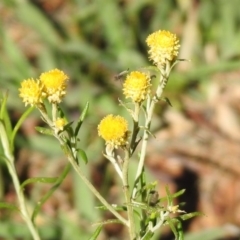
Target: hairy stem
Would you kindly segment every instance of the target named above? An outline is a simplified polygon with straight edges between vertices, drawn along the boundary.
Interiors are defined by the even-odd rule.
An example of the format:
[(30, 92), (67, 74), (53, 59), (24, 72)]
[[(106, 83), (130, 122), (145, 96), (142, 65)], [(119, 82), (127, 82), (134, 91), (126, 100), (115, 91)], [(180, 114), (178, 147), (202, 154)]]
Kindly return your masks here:
[(169, 71), (170, 73), (169, 66), (168, 64), (165, 69), (160, 76), (159, 84), (157, 88), (155, 96), (151, 99), (148, 100), (147, 105), (146, 114), (146, 118), (143, 135), (141, 150), (139, 162), (135, 178), (135, 186), (133, 190), (133, 195), (132, 193), (133, 200), (136, 196), (137, 190), (140, 178), (141, 175), (143, 170), (146, 154), (146, 152), (150, 131), (151, 122), (154, 110), (156, 104), (160, 98), (165, 87), (168, 79)]
[(128, 178), (129, 160), (129, 153), (126, 149), (125, 154), (125, 156), (123, 166), (123, 187), (124, 195), (126, 203), (128, 217), (129, 223), (129, 235), (131, 240), (137, 239), (136, 238), (136, 231), (135, 227), (134, 216), (133, 207), (131, 201), (131, 196), (129, 188)]

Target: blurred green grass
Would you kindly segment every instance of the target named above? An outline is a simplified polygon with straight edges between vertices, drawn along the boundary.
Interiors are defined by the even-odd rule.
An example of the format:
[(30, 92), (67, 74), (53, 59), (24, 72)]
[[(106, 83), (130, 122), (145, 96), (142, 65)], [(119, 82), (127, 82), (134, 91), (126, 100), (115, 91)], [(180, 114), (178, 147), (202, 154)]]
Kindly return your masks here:
[[(0, 27), (0, 83), (1, 91), (9, 90), (9, 108), (13, 115), (13, 119), (25, 109), (19, 98), (18, 90), (20, 83), (23, 79), (39, 76), (41, 72), (56, 68), (64, 70), (70, 77), (69, 92), (63, 104), (64, 109), (72, 119), (76, 119), (88, 100), (90, 104), (90, 111), (86, 126), (81, 133), (82, 142), (87, 150), (91, 149), (89, 158), (97, 161), (100, 157), (102, 144), (96, 138), (96, 126), (103, 115), (110, 113), (124, 114), (124, 110), (118, 106), (118, 99), (121, 95), (121, 83), (114, 82), (114, 76), (121, 71), (128, 69), (133, 70), (150, 64), (147, 58), (147, 51), (145, 40), (148, 34), (159, 29), (164, 29), (174, 32), (179, 36), (182, 47), (180, 58), (187, 58), (192, 62), (182, 62), (175, 68), (167, 87), (167, 94), (174, 97), (174, 102), (178, 101), (180, 95), (189, 93), (210, 81), (212, 75), (217, 73), (238, 70), (240, 65), (240, 32), (238, 28), (240, 21), (239, 8), (239, 0), (227, 1), (223, 0), (203, 1), (181, 0), (176, 1), (170, 0), (133, 0), (127, 1), (99, 0), (93, 1), (81, 0), (37, 1), (5, 0), (0, 3), (1, 22)], [(16, 142), (20, 148), (29, 144), (29, 147), (40, 150), (52, 155), (60, 154), (60, 149), (53, 140), (33, 135), (27, 142), (21, 135)], [(65, 235), (60, 239), (66, 239), (75, 234), (79, 235), (79, 230), (73, 225), (71, 234), (66, 230)], [(57, 231), (48, 239), (56, 239)], [(59, 224), (63, 229), (65, 224), (59, 220)], [(78, 196), (78, 187), (74, 187)], [(192, 82), (196, 83), (193, 89)], [(91, 213), (87, 218), (91, 219)], [(63, 218), (64, 223), (68, 220)], [(8, 239), (12, 239), (9, 234)]]

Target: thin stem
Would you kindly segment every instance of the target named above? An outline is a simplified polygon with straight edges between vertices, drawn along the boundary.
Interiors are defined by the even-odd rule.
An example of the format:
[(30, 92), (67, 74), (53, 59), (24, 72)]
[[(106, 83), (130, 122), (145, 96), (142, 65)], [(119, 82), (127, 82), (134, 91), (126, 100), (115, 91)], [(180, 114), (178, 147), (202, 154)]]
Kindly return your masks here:
[[(87, 186), (91, 192), (95, 195), (106, 208), (117, 218), (125, 225), (129, 227), (129, 225), (128, 221), (124, 218), (115, 210), (113, 206), (108, 203), (96, 189), (83, 173), (81, 171), (74, 158), (70, 152), (70, 150), (67, 150), (67, 156), (69, 161), (75, 170), (82, 180)], [(67, 149), (69, 149), (68, 146)]]
[(129, 191), (128, 177), (129, 161), (129, 153), (126, 149), (125, 154), (125, 156), (123, 166), (123, 189), (126, 203), (127, 211), (129, 222), (129, 235), (131, 240), (137, 239), (136, 238), (136, 231), (135, 227), (134, 216), (133, 207), (131, 203), (131, 195)]
[(29, 213), (27, 209), (25, 198), (23, 193), (21, 190), (20, 184), (14, 164), (14, 158), (10, 150), (10, 147), (6, 132), (2, 122), (0, 122), (0, 135), (2, 143), (4, 154), (7, 160), (6, 161), (7, 166), (10, 174), (12, 178), (15, 190), (17, 195), (19, 206), (19, 208), (23, 218), (27, 225), (31, 233), (34, 240), (40, 240), (40, 237), (36, 228), (30, 217)]
[(130, 144), (130, 157), (133, 154), (136, 147), (136, 139), (139, 132), (139, 115), (140, 105), (137, 103), (136, 102), (134, 111), (133, 116), (133, 125), (132, 136)]
[(6, 164), (8, 165), (8, 169), (13, 181), (15, 189), (18, 199), (19, 203), (19, 207), (24, 220), (25, 220), (34, 240), (40, 240), (40, 237), (36, 228), (29, 215), (29, 212), (28, 212), (25, 200), (23, 193), (21, 190), (20, 185), (14, 165), (10, 164)]
[(147, 104), (146, 114), (146, 118), (143, 135), (142, 144), (139, 162), (135, 178), (135, 185), (132, 196), (133, 196), (133, 200), (136, 197), (137, 189), (139, 181), (139, 179), (142, 173), (144, 165), (146, 155), (146, 151), (149, 137), (150, 133), (150, 130), (151, 122), (155, 106), (157, 102), (161, 96), (164, 88), (167, 82), (169, 71), (169, 65), (166, 66), (167, 69), (160, 75), (160, 79), (158, 87), (155, 95)]
[(114, 157), (115, 156), (105, 155), (104, 153), (104, 155), (113, 165), (113, 166), (121, 179), (123, 179), (122, 172), (119, 165)]

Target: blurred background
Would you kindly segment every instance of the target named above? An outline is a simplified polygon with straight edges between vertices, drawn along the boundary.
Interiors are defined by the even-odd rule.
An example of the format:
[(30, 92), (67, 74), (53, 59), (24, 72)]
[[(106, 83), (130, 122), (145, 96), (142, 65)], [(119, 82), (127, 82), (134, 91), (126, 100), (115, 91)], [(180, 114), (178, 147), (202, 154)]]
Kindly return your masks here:
[[(205, 216), (192, 219), (184, 225), (187, 240), (232, 240), (240, 238), (240, 109), (240, 25), (239, 0), (157, 0), (17, 0), (0, 0), (0, 88), (2, 93), (8, 91), (8, 108), (14, 125), (25, 109), (18, 96), (18, 89), (23, 79), (38, 77), (42, 72), (57, 68), (67, 73), (70, 78), (68, 92), (62, 107), (71, 120), (76, 120), (85, 106), (86, 102), (90, 102), (89, 114), (80, 133), (82, 148), (86, 150), (90, 163), (85, 172), (101, 192), (111, 202), (117, 202), (123, 191), (116, 187), (117, 180), (113, 171), (102, 155), (104, 144), (97, 136), (97, 125), (103, 116), (110, 113), (126, 115), (125, 111), (118, 103), (118, 99), (122, 98), (121, 81), (115, 81), (115, 76), (126, 69), (135, 70), (149, 65), (145, 40), (150, 33), (160, 29), (168, 30), (178, 35), (181, 45), (180, 57), (189, 60), (178, 64), (172, 73), (164, 95), (170, 99), (172, 108), (162, 101), (157, 107), (153, 122), (153, 130), (156, 138), (151, 138), (147, 160), (149, 178), (159, 180), (158, 190), (161, 196), (165, 196), (164, 188), (167, 184), (172, 192), (185, 188), (187, 192), (178, 200), (187, 204), (182, 208), (188, 212), (201, 211)], [(68, 239), (88, 239), (95, 228), (89, 224), (100, 220), (102, 213), (104, 218), (112, 217), (94, 208), (98, 203), (72, 171), (43, 207), (36, 221), (43, 239), (49, 240)], [(36, 176), (54, 177), (59, 175), (67, 162), (55, 140), (36, 133), (35, 127), (43, 124), (36, 110), (24, 123), (16, 140), (16, 165), (21, 181)], [(18, 214), (0, 209), (0, 239), (31, 239), (27, 229)], [(1, 160), (0, 178), (0, 201), (15, 202), (15, 192), (5, 166)], [(34, 207), (51, 186), (38, 183), (27, 187), (25, 191), (30, 206)], [(119, 225), (107, 225), (98, 239), (126, 239), (125, 230)], [(164, 228), (154, 239), (174, 239), (168, 228)], [(132, 168), (136, 167), (136, 161), (132, 162)]]

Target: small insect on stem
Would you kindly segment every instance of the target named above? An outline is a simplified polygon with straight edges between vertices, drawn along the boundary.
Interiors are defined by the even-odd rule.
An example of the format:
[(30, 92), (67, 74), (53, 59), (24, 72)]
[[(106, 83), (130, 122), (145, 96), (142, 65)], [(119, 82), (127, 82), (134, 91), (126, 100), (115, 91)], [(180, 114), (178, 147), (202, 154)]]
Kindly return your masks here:
[(122, 81), (124, 76), (128, 74), (129, 70), (129, 67), (127, 70), (123, 71), (118, 74), (114, 76), (114, 79), (117, 81), (121, 80)]

